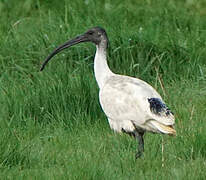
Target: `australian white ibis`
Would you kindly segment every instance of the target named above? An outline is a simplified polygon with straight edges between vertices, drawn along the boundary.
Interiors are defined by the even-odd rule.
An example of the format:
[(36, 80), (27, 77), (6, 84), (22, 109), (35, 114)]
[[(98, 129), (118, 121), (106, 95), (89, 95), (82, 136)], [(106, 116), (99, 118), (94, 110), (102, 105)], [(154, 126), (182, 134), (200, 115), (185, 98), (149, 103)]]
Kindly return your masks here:
[(95, 27), (90, 29), (85, 33), (80, 35), (73, 39), (68, 41), (54, 50), (46, 59), (42, 65), (41, 72), (50, 59), (55, 55), (64, 49), (68, 48), (76, 44), (84, 42), (93, 42), (96, 46), (96, 52), (94, 60), (94, 67), (95, 77), (99, 87), (99, 100), (102, 108), (108, 119), (109, 124), (111, 128), (116, 132), (124, 132), (134, 137), (138, 141), (138, 145), (137, 152), (135, 157), (138, 158), (141, 156), (144, 150), (144, 143), (143, 136), (146, 131), (154, 133), (159, 133), (173, 135), (177, 134), (174, 128), (175, 120), (173, 114), (170, 110), (165, 104), (161, 97), (152, 86), (143, 81), (139, 79), (127, 76), (115, 74), (109, 68), (107, 62), (107, 56), (106, 58), (108, 43), (108, 38), (106, 32), (103, 28), (99, 27)]

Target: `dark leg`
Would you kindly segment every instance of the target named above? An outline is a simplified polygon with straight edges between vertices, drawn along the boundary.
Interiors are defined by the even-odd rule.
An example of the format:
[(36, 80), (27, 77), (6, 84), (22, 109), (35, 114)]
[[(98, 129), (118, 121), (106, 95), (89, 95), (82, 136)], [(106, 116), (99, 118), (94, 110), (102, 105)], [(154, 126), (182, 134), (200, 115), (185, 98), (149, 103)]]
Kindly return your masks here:
[(138, 130), (131, 132), (126, 132), (123, 128), (122, 131), (123, 132), (135, 138), (136, 140), (137, 138), (138, 143), (137, 154), (136, 152), (135, 158), (137, 159), (141, 157), (144, 151), (144, 141), (143, 137), (144, 135), (144, 131), (139, 130), (138, 132)]
[(138, 143), (137, 154), (136, 152), (135, 158), (137, 159), (141, 157), (144, 151), (144, 139), (143, 138), (144, 132), (137, 132), (137, 130), (134, 134), (135, 138), (137, 139)]
[(122, 127), (122, 132), (128, 134), (130, 136), (135, 137), (135, 133), (133, 132), (129, 132), (125, 131)]

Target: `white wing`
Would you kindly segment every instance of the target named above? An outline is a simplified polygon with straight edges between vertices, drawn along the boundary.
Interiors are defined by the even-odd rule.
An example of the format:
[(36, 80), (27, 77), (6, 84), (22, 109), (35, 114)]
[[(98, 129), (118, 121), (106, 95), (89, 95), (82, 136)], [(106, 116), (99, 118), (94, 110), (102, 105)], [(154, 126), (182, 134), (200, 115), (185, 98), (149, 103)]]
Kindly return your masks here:
[(150, 97), (151, 98), (157, 99), (164, 104), (161, 97), (154, 88), (142, 80), (126, 76), (114, 75), (109, 78), (102, 89), (100, 89), (100, 103), (104, 112), (108, 118), (110, 125), (110, 127), (116, 131), (121, 132), (122, 130), (130, 132), (134, 131), (137, 128), (141, 128), (141, 129), (155, 132), (159, 132), (161, 130), (156, 127), (159, 122), (162, 124), (170, 125), (174, 124), (174, 118), (171, 113), (168, 115), (155, 113), (151, 107), (153, 107), (149, 101)]

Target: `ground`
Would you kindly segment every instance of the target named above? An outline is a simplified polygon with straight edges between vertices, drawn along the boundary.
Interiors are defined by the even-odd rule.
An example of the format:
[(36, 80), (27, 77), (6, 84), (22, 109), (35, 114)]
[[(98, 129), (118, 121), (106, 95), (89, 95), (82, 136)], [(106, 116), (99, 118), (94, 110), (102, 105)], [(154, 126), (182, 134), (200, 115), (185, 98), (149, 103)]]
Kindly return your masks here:
[[(181, 1), (177, 0), (144, 0), (135, 1), (131, 0), (123, 2), (119, 0), (92, 1), (88, 0), (72, 1), (67, 0), (60, 2), (56, 0), (51, 1), (45, 0), (10, 1), (2, 0), (0, 4), (0, 112), (0, 171), (1, 179), (204, 179), (206, 175), (206, 125), (205, 120), (206, 108), (206, 68), (205, 64), (206, 48), (206, 3), (202, 0)], [(42, 62), (53, 49), (67, 40), (94, 26), (101, 26), (106, 29), (110, 40), (108, 55), (109, 64), (113, 72), (140, 78), (155, 87), (161, 95), (176, 117), (176, 137), (157, 135), (147, 133), (145, 137), (145, 152), (143, 158), (135, 160), (134, 156), (137, 144), (132, 138), (124, 134), (117, 134), (111, 131), (106, 118), (98, 102), (98, 87), (93, 75), (93, 59), (96, 48), (91, 44), (82, 44), (66, 50), (52, 59), (43, 72), (38, 71)]]

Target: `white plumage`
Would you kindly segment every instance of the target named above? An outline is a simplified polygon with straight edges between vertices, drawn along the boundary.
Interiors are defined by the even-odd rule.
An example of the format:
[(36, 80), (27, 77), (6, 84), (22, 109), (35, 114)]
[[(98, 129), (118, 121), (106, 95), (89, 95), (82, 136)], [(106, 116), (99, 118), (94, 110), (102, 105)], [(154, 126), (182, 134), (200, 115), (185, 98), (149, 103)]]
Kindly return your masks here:
[(143, 81), (139, 79), (127, 76), (119, 75), (113, 73), (109, 68), (107, 63), (106, 52), (108, 40), (105, 30), (99, 27), (96, 27), (89, 30), (85, 33), (67, 42), (53, 51), (47, 58), (40, 69), (43, 70), (48, 61), (56, 54), (62, 50), (71, 46), (77, 44), (81, 42), (86, 42), (90, 41), (96, 44), (96, 52), (94, 62), (94, 67), (95, 77), (99, 87), (99, 98), (101, 106), (108, 119), (109, 124), (112, 129), (117, 132), (124, 132), (129, 134), (137, 138), (139, 144), (137, 153), (136, 158), (140, 157), (144, 149), (144, 145), (143, 136), (146, 131), (156, 133), (160, 133), (173, 135), (177, 134), (173, 126), (175, 122), (173, 114), (165, 104), (161, 97), (152, 86)]
[(136, 127), (141, 128), (147, 131), (155, 132), (170, 133), (166, 131), (159, 126), (157, 122), (167, 125), (174, 125), (174, 119), (173, 115), (167, 116), (160, 116), (155, 114), (151, 112), (150, 107), (148, 100), (150, 98), (157, 98), (161, 99), (160, 95), (148, 84), (141, 80), (125, 76), (115, 75), (109, 77), (104, 86), (100, 90), (99, 99), (100, 97), (100, 103), (105, 113), (110, 120), (109, 121), (111, 128), (120, 133), (123, 129), (128, 132), (133, 132)]

